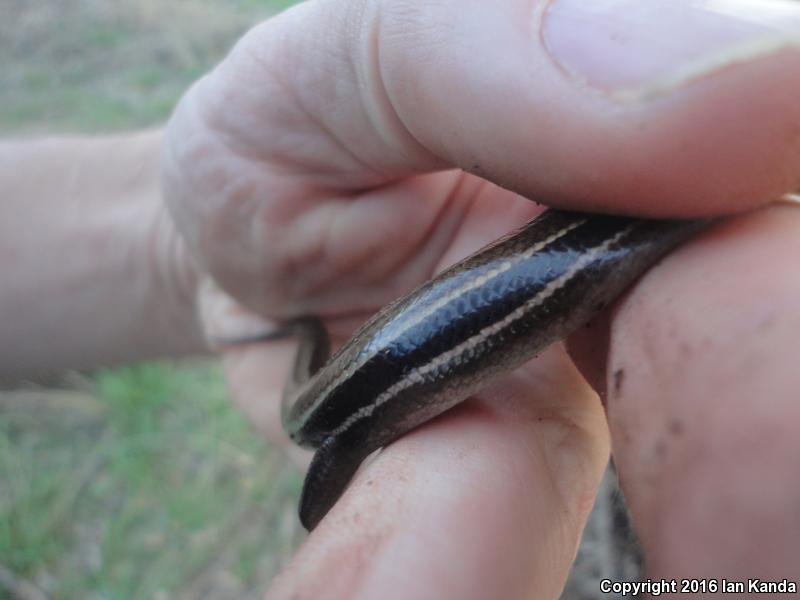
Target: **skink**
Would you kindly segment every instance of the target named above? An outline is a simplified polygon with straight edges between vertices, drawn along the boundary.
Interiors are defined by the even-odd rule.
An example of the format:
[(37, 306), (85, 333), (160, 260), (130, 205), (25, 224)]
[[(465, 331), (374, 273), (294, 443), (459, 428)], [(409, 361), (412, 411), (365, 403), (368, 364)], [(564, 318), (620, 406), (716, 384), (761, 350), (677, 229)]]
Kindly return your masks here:
[(467, 398), (492, 378), (517, 368), (554, 342), (577, 330), (616, 298), (653, 263), (711, 221), (652, 220), (576, 213), (550, 209), (517, 231), (493, 243), (376, 313), (331, 358), (325, 328), (314, 318), (297, 319), (287, 330), (303, 339), (284, 395), (283, 424), (293, 441), (316, 450), (303, 487), (299, 510), (301, 523), (311, 531), (335, 503), (366, 456)]

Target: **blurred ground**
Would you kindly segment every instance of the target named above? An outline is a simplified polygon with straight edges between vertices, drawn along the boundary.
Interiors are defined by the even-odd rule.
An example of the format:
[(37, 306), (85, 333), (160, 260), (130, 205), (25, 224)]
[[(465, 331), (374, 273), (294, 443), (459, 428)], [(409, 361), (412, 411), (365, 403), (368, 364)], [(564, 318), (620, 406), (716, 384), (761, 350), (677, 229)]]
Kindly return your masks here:
[(286, 0), (87, 0), (0, 0), (0, 46), (4, 65), (0, 73), (0, 128), (4, 133), (59, 130), (104, 131), (160, 123), (170, 111), (175, 101), (190, 83), (220, 59), (238, 36), (261, 19), (293, 3)]
[[(191, 598), (238, 599), (259, 598), (301, 536), (294, 508), (301, 480), (251, 429), (227, 401), (218, 365), (209, 362), (147, 364), (85, 375), (62, 374), (43, 384), (18, 384), (0, 393), (0, 598), (59, 598), (100, 599)], [(256, 22), (292, 3), (278, 0), (0, 0), (0, 136), (56, 132), (101, 132), (162, 124), (183, 89), (222, 57), (234, 40)]]

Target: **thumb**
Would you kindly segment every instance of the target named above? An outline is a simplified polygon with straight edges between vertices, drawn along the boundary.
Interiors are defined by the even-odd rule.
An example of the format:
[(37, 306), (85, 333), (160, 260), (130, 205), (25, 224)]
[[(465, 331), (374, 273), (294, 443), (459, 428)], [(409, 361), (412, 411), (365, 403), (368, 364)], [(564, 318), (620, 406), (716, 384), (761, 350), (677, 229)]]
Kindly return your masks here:
[(559, 0), (531, 2), (505, 0), (501, 6), (476, 0), (429, 3), (425, 10), (410, 2), (394, 2), (384, 11), (379, 44), (383, 81), (395, 111), (415, 139), (437, 156), (524, 194), (578, 209), (620, 211), (659, 216), (687, 216), (743, 210), (796, 188), (800, 180), (800, 112), (800, 3), (766, 0), (677, 1), (673, 0)]
[(253, 30), (215, 73), (204, 102), (204, 120), (233, 140), (238, 153), (274, 165), (270, 198), (305, 184), (304, 190), (361, 190), (410, 174), (456, 166), (528, 196), (565, 207), (666, 216), (692, 216), (734, 212), (765, 203), (800, 185), (800, 9), (800, 3), (781, 0), (505, 0), (488, 3), (483, 0), (361, 0), (306, 2)]

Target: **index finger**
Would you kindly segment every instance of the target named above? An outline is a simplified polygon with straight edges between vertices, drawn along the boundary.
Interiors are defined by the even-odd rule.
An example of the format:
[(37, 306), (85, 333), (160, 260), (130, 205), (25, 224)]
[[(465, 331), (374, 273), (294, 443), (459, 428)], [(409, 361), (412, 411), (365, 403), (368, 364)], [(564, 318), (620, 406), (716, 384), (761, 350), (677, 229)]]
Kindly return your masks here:
[(375, 460), (367, 464), (275, 582), (267, 598), (454, 598), (481, 600), (487, 598), (556, 598), (561, 592), (598, 485), (608, 459), (608, 432), (602, 407), (561, 348), (553, 348), (510, 377), (495, 383), (473, 399), (419, 428), (382, 450)]
[[(407, 174), (458, 167), (545, 202), (581, 210), (633, 213), (649, 216), (694, 216), (735, 212), (762, 204), (797, 186), (800, 176), (800, 104), (795, 99), (800, 83), (800, 4), (777, 0), (716, 0), (712, 2), (676, 2), (672, 0), (612, 0), (591, 4), (576, 0), (509, 0), (488, 4), (480, 0), (394, 1), (316, 2), (304, 4), (252, 31), (214, 77), (230, 83), (208, 118), (236, 137), (238, 148), (265, 156), (303, 182), (338, 189), (357, 189), (381, 184)], [(232, 119), (231, 115), (258, 114), (259, 128)]]

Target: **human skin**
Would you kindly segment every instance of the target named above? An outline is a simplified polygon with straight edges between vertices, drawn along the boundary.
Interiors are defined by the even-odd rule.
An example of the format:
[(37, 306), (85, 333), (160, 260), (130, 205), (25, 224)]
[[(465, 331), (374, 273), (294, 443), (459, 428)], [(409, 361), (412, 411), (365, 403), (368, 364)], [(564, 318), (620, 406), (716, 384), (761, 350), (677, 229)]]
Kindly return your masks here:
[(5, 140), (0, 143), (0, 271), (3, 275), (0, 291), (0, 379), (19, 379), (57, 368), (86, 368), (154, 357), (202, 352), (205, 346), (195, 307), (196, 270), (192, 267), (165, 207), (159, 184), (159, 159), (162, 136), (159, 130), (98, 138), (63, 137), (34, 140)]
[[(164, 191), (187, 251), (159, 208), (160, 229), (144, 247), (172, 247), (172, 252), (154, 252), (170, 271), (194, 273), (165, 284), (171, 297), (197, 296), (201, 324), (211, 338), (259, 332), (294, 314), (320, 314), (339, 343), (376, 308), (541, 210), (522, 195), (562, 207), (653, 216), (689, 217), (740, 213), (680, 248), (643, 277), (605, 316), (571, 340), (570, 350), (582, 372), (606, 400), (607, 413), (566, 353), (558, 346), (449, 413), (389, 446), (370, 462), (275, 583), (269, 597), (557, 598), (571, 562), (611, 445), (653, 577), (791, 578), (800, 542), (797, 411), (800, 279), (795, 276), (800, 213), (792, 206), (766, 206), (800, 182), (800, 53), (797, 48), (798, 9), (789, 3), (614, 1), (592, 3), (564, 0), (547, 5), (529, 1), (328, 1), (305, 3), (249, 32), (220, 66), (189, 91), (169, 123), (163, 145)], [(278, 398), (295, 346), (287, 340), (222, 351), (234, 399), (270, 437), (285, 443), (278, 424)], [(152, 348), (125, 347), (123, 331), (115, 338), (118, 359), (156, 352), (169, 336), (154, 330)], [(681, 23), (692, 34), (671, 49), (669, 23)], [(197, 325), (184, 324), (181, 349), (197, 348)], [(642, 31), (659, 41), (657, 57), (635, 42)], [(161, 206), (156, 185), (147, 206)], [(58, 334), (64, 313), (45, 332)], [(33, 355), (19, 369), (37, 366)]]

